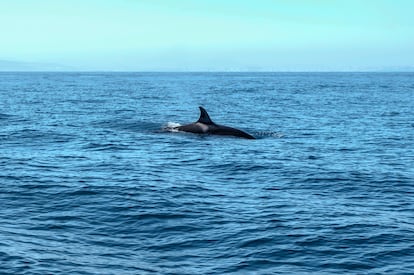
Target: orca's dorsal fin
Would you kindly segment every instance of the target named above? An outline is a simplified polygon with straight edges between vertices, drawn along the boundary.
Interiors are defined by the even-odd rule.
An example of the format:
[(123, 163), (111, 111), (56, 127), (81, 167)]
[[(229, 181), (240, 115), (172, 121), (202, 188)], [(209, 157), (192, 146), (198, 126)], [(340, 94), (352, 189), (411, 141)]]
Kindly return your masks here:
[(205, 124), (214, 124), (214, 123), (210, 118), (207, 112), (204, 108), (200, 106), (199, 108), (200, 110), (200, 116), (197, 122), (199, 122)]

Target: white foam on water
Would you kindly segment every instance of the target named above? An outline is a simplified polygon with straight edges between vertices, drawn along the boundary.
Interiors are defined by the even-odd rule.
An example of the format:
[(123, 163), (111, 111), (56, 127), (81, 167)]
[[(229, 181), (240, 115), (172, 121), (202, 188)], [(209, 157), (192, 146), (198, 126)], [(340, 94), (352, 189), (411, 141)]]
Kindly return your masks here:
[(178, 129), (175, 128), (181, 126), (181, 124), (180, 123), (172, 122), (168, 122), (163, 128), (164, 130), (172, 132), (178, 132)]

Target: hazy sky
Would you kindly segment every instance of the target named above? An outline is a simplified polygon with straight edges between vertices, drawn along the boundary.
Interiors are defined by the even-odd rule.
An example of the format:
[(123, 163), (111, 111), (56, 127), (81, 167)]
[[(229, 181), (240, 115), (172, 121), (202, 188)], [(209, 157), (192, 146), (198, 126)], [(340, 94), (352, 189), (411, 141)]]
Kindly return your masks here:
[(414, 1), (407, 0), (244, 0), (68, 0), (0, 0), (0, 60), (61, 64), (83, 70), (161, 70), (165, 71), (212, 70), (274, 70), (278, 71), (325, 70), (363, 70), (405, 67), (414, 67)]

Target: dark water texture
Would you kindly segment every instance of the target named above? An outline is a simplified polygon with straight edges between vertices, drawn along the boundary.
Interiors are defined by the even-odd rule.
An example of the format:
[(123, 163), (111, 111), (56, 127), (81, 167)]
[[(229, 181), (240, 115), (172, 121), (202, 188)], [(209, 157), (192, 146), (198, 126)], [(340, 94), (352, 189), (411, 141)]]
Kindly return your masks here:
[[(414, 270), (414, 74), (410, 73), (0, 73), (0, 273), (11, 274), (337, 274), (412, 274)], [(257, 140), (167, 132), (162, 130), (169, 122), (188, 123), (198, 119), (198, 105), (204, 106), (217, 123), (240, 128), (256, 136)]]

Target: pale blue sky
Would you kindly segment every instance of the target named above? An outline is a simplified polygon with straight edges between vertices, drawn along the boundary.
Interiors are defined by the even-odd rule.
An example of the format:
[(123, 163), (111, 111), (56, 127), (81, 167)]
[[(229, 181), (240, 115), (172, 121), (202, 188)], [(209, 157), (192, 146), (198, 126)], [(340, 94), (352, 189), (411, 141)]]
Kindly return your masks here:
[(75, 69), (86, 70), (180, 71), (231, 70), (311, 71), (330, 70), (370, 70), (414, 67), (414, 1), (406, 0), (257, 0), (246, 1), (238, 0), (140, 0), (74, 0), (70, 1), (44, 0), (1, 0), (0, 5), (0, 60), (61, 64)]

